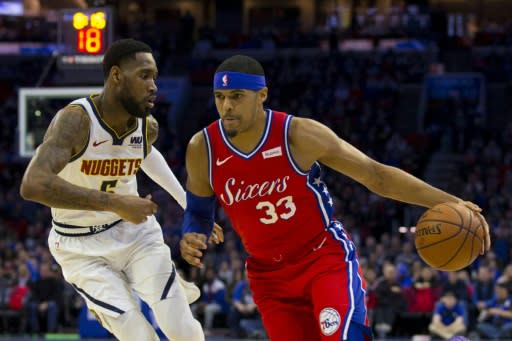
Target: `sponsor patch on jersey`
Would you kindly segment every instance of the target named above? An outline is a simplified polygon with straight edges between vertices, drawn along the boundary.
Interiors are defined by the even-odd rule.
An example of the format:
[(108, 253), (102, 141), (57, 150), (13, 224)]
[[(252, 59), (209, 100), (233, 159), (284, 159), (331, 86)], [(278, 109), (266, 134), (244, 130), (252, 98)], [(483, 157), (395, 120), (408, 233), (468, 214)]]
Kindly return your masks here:
[(265, 159), (282, 156), (282, 150), (281, 146), (277, 146), (279, 147), (272, 148), (268, 150), (262, 152), (263, 158)]
[(341, 324), (341, 319), (340, 315), (336, 309), (332, 308), (324, 308), (319, 315), (319, 321), (321, 330), (324, 335), (327, 336), (333, 335), (339, 328)]
[(129, 147), (130, 146), (134, 148), (142, 148), (143, 146), (143, 136), (132, 136), (130, 139)]

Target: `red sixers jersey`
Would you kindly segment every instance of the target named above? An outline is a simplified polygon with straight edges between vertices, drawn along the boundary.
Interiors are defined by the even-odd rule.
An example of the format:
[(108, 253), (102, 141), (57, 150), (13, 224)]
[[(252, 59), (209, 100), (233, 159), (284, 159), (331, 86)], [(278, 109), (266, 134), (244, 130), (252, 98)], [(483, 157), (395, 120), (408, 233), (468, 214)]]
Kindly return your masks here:
[(266, 109), (267, 117), (264, 132), (257, 146), (249, 153), (244, 153), (231, 144), (219, 119), (204, 130), (209, 159), (209, 178), (211, 186), (235, 229), (240, 236), (246, 250), (255, 260), (279, 262), (295, 258), (317, 246), (325, 240), (325, 231), (332, 218), (332, 200), (327, 189), (320, 176), (320, 166), (317, 162), (306, 172), (300, 169), (293, 160), (288, 142), (289, 127), (293, 116)]

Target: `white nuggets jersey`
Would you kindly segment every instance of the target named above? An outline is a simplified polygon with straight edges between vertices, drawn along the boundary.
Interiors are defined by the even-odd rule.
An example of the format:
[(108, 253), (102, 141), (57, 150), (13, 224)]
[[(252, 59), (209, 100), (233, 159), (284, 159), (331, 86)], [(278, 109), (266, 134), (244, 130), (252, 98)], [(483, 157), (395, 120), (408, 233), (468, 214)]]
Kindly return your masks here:
[[(93, 96), (75, 100), (70, 105), (79, 106), (89, 115), (90, 123), (89, 138), (84, 148), (72, 157), (68, 164), (59, 172), (58, 176), (75, 185), (91, 189), (124, 194), (138, 195), (137, 189), (136, 174), (140, 167), (142, 161), (147, 154), (148, 147), (147, 138), (147, 118), (138, 118), (134, 127), (120, 136), (102, 119), (92, 99)], [(61, 225), (67, 225), (84, 227), (89, 226), (98, 226), (110, 224), (120, 219), (115, 213), (108, 211), (93, 211), (52, 208), (52, 215), (55, 223)]]

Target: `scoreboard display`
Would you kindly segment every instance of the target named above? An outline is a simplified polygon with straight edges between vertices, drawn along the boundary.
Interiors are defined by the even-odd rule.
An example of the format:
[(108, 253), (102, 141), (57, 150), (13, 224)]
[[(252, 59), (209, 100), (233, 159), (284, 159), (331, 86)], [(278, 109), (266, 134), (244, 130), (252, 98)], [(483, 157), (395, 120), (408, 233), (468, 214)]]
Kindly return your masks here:
[(59, 72), (59, 80), (62, 85), (94, 85), (102, 83), (103, 79), (101, 66), (104, 54), (111, 43), (113, 38), (114, 22), (114, 13), (112, 7), (100, 7), (102, 8), (71, 9), (63, 9), (59, 11), (58, 24), (58, 43), (59, 49), (57, 59), (57, 65)]
[(111, 44), (113, 20), (110, 8), (70, 9), (61, 10), (59, 14), (59, 44), (61, 47), (61, 53), (73, 55), (103, 55), (107, 47)]

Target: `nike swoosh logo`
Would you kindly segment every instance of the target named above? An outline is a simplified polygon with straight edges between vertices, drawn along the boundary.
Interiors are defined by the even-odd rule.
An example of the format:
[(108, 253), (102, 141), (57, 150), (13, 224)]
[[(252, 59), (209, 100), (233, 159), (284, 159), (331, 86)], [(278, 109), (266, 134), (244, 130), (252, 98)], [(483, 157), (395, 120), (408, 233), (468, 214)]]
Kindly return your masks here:
[(227, 162), (227, 161), (233, 157), (233, 155), (230, 156), (222, 160), (219, 160), (217, 157), (216, 164), (218, 166), (220, 166)]
[(94, 141), (92, 145), (94, 146), (92, 147), (96, 147), (104, 143), (109, 141), (108, 138), (107, 140), (101, 141), (100, 142)]

